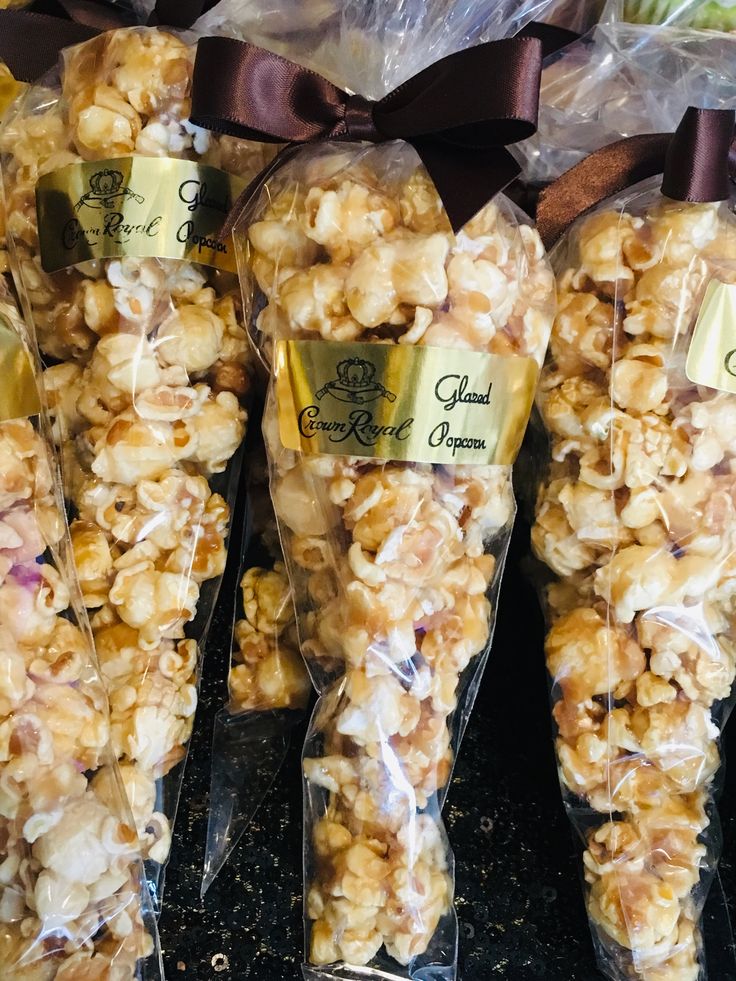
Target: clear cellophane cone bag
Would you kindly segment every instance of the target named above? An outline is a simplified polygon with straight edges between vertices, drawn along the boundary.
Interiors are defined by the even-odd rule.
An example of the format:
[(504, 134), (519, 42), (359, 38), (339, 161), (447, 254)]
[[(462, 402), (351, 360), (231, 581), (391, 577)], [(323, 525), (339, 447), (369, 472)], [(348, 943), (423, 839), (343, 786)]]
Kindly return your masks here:
[[(271, 491), (294, 595), (301, 648), (320, 696), (304, 748), (306, 978), (456, 978), (457, 927), (453, 908), (453, 859), (440, 816), (456, 751), (470, 712), (490, 645), (496, 601), (514, 514), (510, 465), (435, 464), (377, 457), (293, 451), (281, 442), (278, 400), (271, 384), (263, 425), (271, 472)], [(411, 146), (394, 142), (380, 147), (329, 144), (303, 150), (269, 179), (236, 237), (252, 279), (251, 326), (265, 363), (278, 359), (284, 344), (303, 341), (327, 353), (336, 345), (371, 345), (496, 355), (512, 368), (515, 359), (541, 364), (554, 310), (553, 278), (537, 232), (511, 203), (500, 194), (455, 236), (435, 189)], [(382, 387), (366, 377), (365, 361), (348, 358), (326, 389), (352, 400), (356, 386), (374, 398)], [(402, 383), (422, 387), (422, 372)]]
[[(144, 186), (123, 180), (126, 172), (145, 174), (145, 166), (189, 167), (194, 178), (180, 187), (181, 236), (202, 209), (227, 209), (217, 190), (229, 179), (247, 183), (273, 152), (251, 143), (211, 135), (189, 124), (191, 74), (195, 48), (170, 32), (156, 27), (110, 31), (65, 52), (59, 74), (33, 86), (3, 130), (1, 141), (9, 246), (19, 294), (38, 338), (56, 441), (63, 454), (64, 491), (70, 515), (73, 552), (110, 701), (113, 744), (133, 807), (156, 903), (160, 901), (161, 873), (168, 855), (183, 766), (197, 702), (200, 655), (223, 570), (250, 388), (250, 357), (235, 272), (197, 262), (203, 244), (178, 259), (136, 250), (137, 240), (171, 222), (171, 178), (149, 178)], [(49, 272), (44, 268), (35, 190), (62, 173), (99, 162), (63, 229), (86, 227), (104, 212), (105, 236), (114, 236), (110, 222), (120, 222), (112, 251)], [(168, 194), (164, 218), (155, 218), (159, 196)], [(79, 243), (59, 236), (65, 248)]]
[(532, 537), (533, 549), (555, 577), (545, 588), (548, 628), (545, 657), (552, 682), (557, 754), (565, 805), (582, 844), (586, 902), (601, 970), (614, 981), (696, 981), (705, 977), (701, 913), (722, 844), (714, 798), (721, 757), (719, 736), (730, 710), (736, 665), (733, 635), (734, 498), (732, 417), (736, 404), (728, 373), (728, 302), (736, 282), (736, 224), (727, 202), (703, 204), (671, 201), (660, 190), (661, 177), (601, 206), (572, 225), (552, 255), (558, 278), (559, 308), (537, 401), (550, 444), (549, 469), (539, 489)]

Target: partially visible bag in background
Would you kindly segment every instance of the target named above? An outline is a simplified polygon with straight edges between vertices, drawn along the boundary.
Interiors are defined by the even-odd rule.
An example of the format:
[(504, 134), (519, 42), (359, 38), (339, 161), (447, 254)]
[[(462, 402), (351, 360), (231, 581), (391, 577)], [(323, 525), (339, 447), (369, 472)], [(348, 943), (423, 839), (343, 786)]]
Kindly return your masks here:
[(70, 509), (73, 551), (110, 701), (113, 744), (134, 809), (156, 901), (161, 868), (168, 855), (182, 769), (196, 705), (200, 650), (224, 567), (231, 501), (239, 468), (238, 452), (245, 430), (250, 382), (249, 358), (232, 247), (216, 237), (232, 200), (269, 156), (265, 148), (204, 132), (189, 124), (191, 71), (195, 50), (170, 32), (152, 27), (107, 32), (65, 52), (60, 74), (33, 86), (0, 136), (9, 244), (21, 298), (47, 365), (44, 377), (54, 423), (54, 437), (63, 454), (65, 495)]
[[(713, 794), (720, 761), (720, 731), (729, 714), (736, 663), (733, 596), (736, 583), (736, 497), (733, 472), (736, 407), (736, 221), (729, 207), (728, 155), (734, 127), (733, 111), (690, 109), (663, 157), (667, 141), (629, 146), (629, 161), (638, 154), (656, 177), (600, 202), (564, 232), (552, 255), (558, 281), (559, 309), (538, 393), (539, 411), (549, 437), (548, 467), (539, 488), (531, 543), (551, 573), (544, 591), (548, 621), (545, 656), (552, 681), (557, 754), (565, 805), (582, 842), (586, 901), (601, 970), (614, 981), (696, 981), (705, 977), (700, 918), (721, 845)], [(591, 174), (611, 181), (627, 152), (620, 145), (597, 153), (543, 193), (539, 210), (540, 229), (559, 233), (554, 213), (591, 185)]]
[(113, 752), (106, 694), (95, 660), (91, 636), (74, 571), (58, 473), (41, 396), (34, 346), (0, 279), (0, 480), (0, 837), (3, 843), (2, 881), (0, 885), (0, 960), (4, 979), (51, 978), (75, 981), (83, 977), (114, 977), (123, 981), (162, 979), (156, 933), (133, 820)]
[(230, 649), (232, 653), (228, 681), (228, 700), (215, 719), (211, 761), (208, 827), (202, 888), (204, 894), (247, 827), (279, 771), (288, 748), (294, 726), (303, 721), (312, 689), (307, 669), (299, 651), (293, 596), (283, 559), (277, 526), (269, 491), (268, 468), (260, 432), (246, 444), (247, 470), (243, 480), (247, 487), (246, 515)]
[(598, 24), (590, 33), (546, 59), (541, 88), (538, 134), (514, 150), (523, 162), (525, 179), (538, 186), (553, 180), (594, 151), (618, 139), (649, 133), (672, 132), (689, 104), (710, 108), (730, 108), (736, 100), (736, 37), (679, 26), (664, 28), (615, 21)]

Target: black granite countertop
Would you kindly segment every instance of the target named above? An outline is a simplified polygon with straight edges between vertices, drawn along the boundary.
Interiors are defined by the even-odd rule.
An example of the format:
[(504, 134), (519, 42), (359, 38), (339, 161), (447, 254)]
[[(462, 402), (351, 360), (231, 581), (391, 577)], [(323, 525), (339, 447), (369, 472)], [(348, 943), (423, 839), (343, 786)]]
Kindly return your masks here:
[[(554, 761), (546, 677), (541, 651), (542, 623), (536, 596), (518, 568), (524, 552), (524, 529), (518, 526), (503, 586), (491, 659), (461, 751), (444, 816), (457, 860), (457, 904), (461, 933), (461, 978), (465, 981), (538, 981), (598, 981), (582, 898), (575, 843), (562, 806)], [(198, 714), (166, 885), (160, 928), (168, 981), (229, 981), (286, 981), (301, 978), (301, 792), (299, 759), (302, 730), (296, 732), (286, 762), (258, 814), (202, 902), (199, 895), (207, 817), (210, 747), (214, 714), (223, 704), (236, 569), (226, 576), (208, 648)], [(727, 913), (736, 896), (736, 767), (726, 771), (721, 807), (725, 844), (720, 874), (706, 909), (706, 937), (709, 953), (709, 981), (736, 981), (736, 959)], [(736, 748), (736, 721), (725, 741)]]

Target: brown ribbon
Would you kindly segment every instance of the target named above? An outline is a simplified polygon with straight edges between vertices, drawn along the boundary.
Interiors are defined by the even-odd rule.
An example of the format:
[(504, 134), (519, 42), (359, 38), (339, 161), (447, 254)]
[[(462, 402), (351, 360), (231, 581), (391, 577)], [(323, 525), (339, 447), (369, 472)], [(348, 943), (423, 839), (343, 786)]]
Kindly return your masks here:
[(730, 194), (729, 153), (734, 134), (734, 111), (690, 108), (686, 112), (676, 132), (650, 134), (623, 139), (596, 151), (565, 173), (541, 192), (537, 208), (537, 226), (547, 249), (551, 248), (570, 225), (588, 210), (640, 181), (663, 173), (662, 193), (675, 200), (701, 202), (728, 200)]
[(131, 23), (119, 8), (90, 0), (42, 0), (23, 10), (0, 10), (0, 61), (5, 63), (18, 81), (34, 82), (57, 64), (60, 52), (66, 47), (84, 42), (105, 30), (127, 26)]
[(156, 0), (155, 7), (147, 23), (152, 26), (165, 25), (187, 29), (201, 16), (217, 5), (220, 0)]
[(191, 119), (195, 124), (219, 132), (256, 141), (301, 144), (327, 140), (382, 142), (399, 138), (413, 144), (436, 185), (454, 229), (460, 227), (517, 176), (521, 169), (505, 147), (529, 137), (536, 131), (542, 52), (540, 40), (520, 37), (483, 44), (449, 56), (416, 75), (377, 102), (345, 92), (315, 72), (254, 45), (224, 37), (207, 37), (200, 40), (194, 69)]
[(86, 41), (100, 33), (97, 29), (54, 16), (22, 10), (0, 10), (0, 61), (4, 62), (18, 81), (32, 82), (39, 78), (56, 64), (60, 51), (65, 47)]

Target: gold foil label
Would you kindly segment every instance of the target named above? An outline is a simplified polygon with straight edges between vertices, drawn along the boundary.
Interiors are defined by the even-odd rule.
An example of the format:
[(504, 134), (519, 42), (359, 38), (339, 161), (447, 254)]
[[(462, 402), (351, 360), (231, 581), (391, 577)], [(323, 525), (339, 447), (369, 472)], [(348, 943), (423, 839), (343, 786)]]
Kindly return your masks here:
[(93, 259), (128, 256), (182, 259), (237, 272), (233, 240), (220, 241), (217, 237), (232, 204), (245, 186), (245, 181), (216, 169), (190, 161), (136, 156), (94, 162), (74, 163), (41, 177), (37, 184), (36, 197), (42, 265), (45, 271), (52, 272)]
[(712, 279), (706, 290), (691, 340), (686, 363), (686, 375), (693, 383), (736, 394), (736, 285), (723, 283)]
[(21, 83), (15, 80), (10, 71), (4, 63), (0, 62), (0, 117), (2, 117), (15, 99), (23, 90), (25, 86)]
[(28, 352), (20, 336), (8, 321), (0, 313), (0, 378), (0, 422), (37, 415), (41, 410), (40, 398), (33, 368)]
[(518, 452), (533, 402), (538, 367), (533, 359), (498, 356), (452, 349), (370, 343), (343, 343), (320, 341), (280, 341), (275, 352), (276, 392), (281, 440), (285, 447), (309, 454), (335, 454), (442, 464), (512, 464)]

